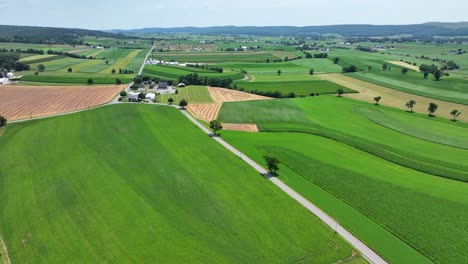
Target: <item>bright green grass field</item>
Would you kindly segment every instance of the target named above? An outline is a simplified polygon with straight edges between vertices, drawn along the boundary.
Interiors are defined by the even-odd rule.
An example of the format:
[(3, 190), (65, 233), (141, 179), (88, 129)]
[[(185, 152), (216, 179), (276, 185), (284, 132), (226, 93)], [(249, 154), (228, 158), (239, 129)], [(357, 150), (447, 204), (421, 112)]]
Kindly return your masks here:
[(167, 61), (173, 60), (177, 61), (181, 63), (187, 62), (200, 63), (205, 63), (209, 62), (213, 63), (220, 62), (263, 62), (267, 60), (274, 60), (283, 59), (266, 52), (239, 52), (227, 53), (229, 52), (221, 53), (217, 53), (189, 52), (183, 52), (181, 53), (173, 53), (169, 54), (165, 53), (154, 53), (154, 58), (161, 59)]
[(241, 79), (245, 76), (238, 72), (226, 72), (220, 73), (212, 71), (208, 71), (200, 72), (199, 69), (187, 67), (170, 67), (158, 65), (146, 65), (143, 71), (143, 74), (146, 75), (163, 78), (175, 80), (179, 79), (179, 77), (188, 75), (193, 73), (197, 73), (201, 77), (231, 78), (232, 80)]
[[(222, 136), (228, 141), (261, 164), (265, 163), (261, 157), (266, 152), (278, 158), (283, 164), (279, 173), (280, 177), (302, 194), (337, 219), (391, 262), (400, 263), (426, 263), (430, 260), (445, 263), (462, 263), (468, 256), (466, 249), (468, 242), (468, 224), (465, 220), (468, 216), (468, 183), (435, 176), (430, 171), (439, 172), (443, 166), (452, 173), (459, 169), (462, 174), (467, 171), (463, 161), (468, 155), (468, 150), (437, 143), (431, 138), (414, 137), (413, 133), (423, 128), (436, 134), (445, 129), (447, 138), (459, 136), (468, 131), (468, 127), (463, 124), (455, 124), (439, 119), (432, 119), (391, 109), (331, 96), (285, 100), (271, 100), (263, 102), (224, 103), (218, 118), (222, 122), (258, 123), (260, 128), (270, 133), (248, 133), (224, 131)], [(369, 120), (369, 116), (355, 110), (357, 108), (372, 107), (406, 125), (405, 130), (399, 132)], [(410, 159), (411, 164), (399, 165), (398, 154)], [(419, 163), (423, 163), (427, 173), (413, 169)], [(369, 144), (374, 150), (366, 149), (365, 144)], [(396, 156), (389, 156), (387, 152), (394, 152)], [(411, 119), (417, 121), (413, 126)]]
[(342, 88), (345, 93), (355, 92), (355, 91), (341, 86), (337, 84), (328, 81), (322, 80), (312, 80), (310, 81), (296, 81), (274, 82), (238, 82), (236, 83), (239, 88), (242, 88), (247, 91), (254, 91), (271, 92), (280, 91), (284, 95), (293, 92), (298, 96), (307, 96), (312, 93), (317, 94), (336, 94), (338, 89)]
[(174, 104), (178, 104), (184, 98), (189, 104), (206, 103), (215, 103), (211, 97), (207, 87), (205, 86), (186, 86), (188, 87), (178, 88), (178, 94), (165, 94), (159, 95), (159, 102), (164, 103), (168, 103), (168, 98), (174, 98)]
[(223, 63), (217, 64), (217, 66), (227, 70), (232, 70), (239, 71), (244, 70), (251, 74), (276, 74), (279, 69), (284, 73), (299, 73), (308, 74), (309, 69), (302, 66), (293, 64), (292, 62), (258, 63), (251, 63), (247, 62), (241, 63)]
[(0, 230), (13, 263), (94, 263), (98, 262), (141, 263), (145, 262), (202, 263), (275, 263), (298, 262), (335, 263), (351, 255), (352, 248), (310, 213), (189, 122), (174, 108), (158, 106), (123, 104), (65, 116), (10, 125), (0, 139), (0, 203), (2, 210), (0, 217)]

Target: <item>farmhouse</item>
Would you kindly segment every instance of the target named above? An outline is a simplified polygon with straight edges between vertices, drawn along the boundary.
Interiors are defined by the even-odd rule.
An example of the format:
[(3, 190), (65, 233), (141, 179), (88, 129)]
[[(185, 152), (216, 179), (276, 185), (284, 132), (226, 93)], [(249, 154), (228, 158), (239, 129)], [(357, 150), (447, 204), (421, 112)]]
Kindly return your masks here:
[(128, 99), (131, 100), (139, 100), (139, 97), (140, 93), (138, 92), (129, 92), (128, 95)]
[(156, 89), (164, 89), (164, 90), (168, 88), (168, 83), (166, 82), (159, 82), (158, 84), (158, 88)]
[(7, 78), (0, 78), (0, 85), (9, 84), (9, 79)]
[(155, 100), (156, 96), (154, 93), (147, 93), (145, 97), (147, 99), (151, 100)]

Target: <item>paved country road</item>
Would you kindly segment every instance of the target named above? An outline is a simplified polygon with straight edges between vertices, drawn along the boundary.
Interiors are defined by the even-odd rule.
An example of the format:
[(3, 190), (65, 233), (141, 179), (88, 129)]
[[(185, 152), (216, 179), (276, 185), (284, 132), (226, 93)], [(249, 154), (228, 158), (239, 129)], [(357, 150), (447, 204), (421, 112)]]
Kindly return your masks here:
[(261, 166), (254, 161), (219, 137), (213, 135), (213, 133), (201, 124), (197, 120), (184, 110), (180, 110), (187, 118), (204, 132), (209, 135), (215, 140), (227, 149), (236, 155), (241, 159), (267, 178), (274, 184), (306, 208), (339, 234), (354, 247), (361, 252), (363, 257), (371, 263), (380, 264), (388, 263), (376, 253), (334, 220), (320, 209), (280, 180), (270, 174)]

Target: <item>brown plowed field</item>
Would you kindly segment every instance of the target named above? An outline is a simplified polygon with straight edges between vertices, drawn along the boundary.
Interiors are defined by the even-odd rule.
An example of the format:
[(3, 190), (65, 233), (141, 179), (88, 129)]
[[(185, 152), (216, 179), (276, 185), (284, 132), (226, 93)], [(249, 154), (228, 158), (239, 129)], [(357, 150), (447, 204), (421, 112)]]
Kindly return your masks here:
[(462, 112), (462, 113), (458, 119), (465, 122), (468, 122), (468, 106), (424, 97), (396, 90), (356, 79), (342, 74), (320, 74), (319, 77), (326, 80), (333, 82), (348, 88), (358, 91), (358, 93), (350, 94), (345, 94), (344, 97), (348, 97), (354, 99), (369, 102), (374, 102), (373, 97), (380, 96), (382, 97), (380, 104), (406, 110), (405, 104), (410, 100), (414, 100), (417, 102), (414, 108), (415, 113), (416, 112), (428, 114), (427, 109), (430, 102), (436, 103), (439, 107), (435, 113), (436, 116), (447, 118), (451, 118), (450, 113), (452, 110), (456, 109)]
[(222, 123), (223, 129), (226, 130), (242, 131), (251, 132), (257, 132), (259, 131), (257, 125), (255, 124), (244, 124), (226, 123)]
[(100, 105), (110, 101), (126, 86), (120, 85), (115, 85), (111, 86), (20, 86), (0, 86), (0, 115), (5, 116), (9, 121), (57, 114), (76, 111)]
[(271, 98), (257, 95), (230, 89), (213, 87), (209, 87), (209, 91), (211, 96), (214, 100), (214, 101), (219, 103), (226, 102), (246, 101), (255, 100), (264, 100), (273, 99)]
[(188, 105), (187, 108), (193, 115), (199, 119), (209, 122), (216, 119), (217, 117), (222, 104), (220, 103), (212, 103), (210, 104), (196, 104)]

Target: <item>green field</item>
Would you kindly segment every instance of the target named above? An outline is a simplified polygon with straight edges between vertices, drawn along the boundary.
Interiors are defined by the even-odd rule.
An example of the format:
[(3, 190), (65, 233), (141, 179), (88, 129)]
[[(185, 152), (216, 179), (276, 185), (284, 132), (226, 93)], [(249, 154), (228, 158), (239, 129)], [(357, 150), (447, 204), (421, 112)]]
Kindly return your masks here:
[[(257, 123), (260, 129), (269, 133), (247, 133), (227, 131), (222, 132), (224, 139), (263, 165), (262, 155), (266, 152), (278, 158), (282, 162), (279, 177), (332, 216), (390, 261), (397, 263), (425, 263), (429, 262), (458, 263), (465, 261), (468, 256), (465, 249), (468, 242), (468, 225), (465, 220), (468, 216), (468, 190), (466, 160), (468, 150), (448, 145), (455, 140), (463, 141), (462, 135), (468, 133), (468, 125), (440, 119), (430, 119), (424, 116), (332, 96), (322, 96), (313, 98), (272, 100), (259, 102), (224, 103), (218, 118), (223, 122), (246, 123)], [(380, 122), (387, 121), (385, 125), (369, 120), (370, 112), (363, 112), (361, 108), (378, 109)], [(389, 127), (396, 120), (406, 126), (397, 131)], [(433, 139), (445, 130), (444, 138)], [(427, 134), (414, 135), (423, 128)]]
[(282, 59), (271, 54), (267, 52), (235, 52), (231, 53), (227, 52), (209, 53), (194, 52), (190, 52), (170, 53), (161, 52), (159, 53), (154, 53), (154, 59), (161, 59), (165, 61), (169, 61), (173, 60), (177, 61), (181, 63), (189, 62), (196, 63), (203, 63), (230, 62), (264, 62), (269, 59), (270, 60), (275, 60)]
[(259, 63), (243, 62), (245, 63), (236, 62), (238, 63), (220, 63), (216, 65), (226, 70), (232, 70), (239, 71), (244, 70), (250, 74), (276, 74), (279, 69), (284, 73), (297, 73), (308, 74), (309, 69), (301, 66), (296, 65), (291, 62)]
[[(26, 57), (22, 60), (26, 63), (30, 63), (31, 71), (25, 71), (20, 74), (25, 75), (21, 80), (35, 83), (65, 83), (86, 84), (89, 78), (93, 79), (95, 84), (114, 84), (116, 79), (121, 79), (123, 83), (130, 83), (136, 74), (111, 74), (111, 70), (114, 69), (118, 72), (119, 69), (125, 69), (137, 72), (141, 66), (148, 50), (139, 50), (110, 48), (112, 49), (101, 50), (89, 49), (83, 51), (86, 55), (95, 57), (95, 59), (79, 59), (68, 57), (52, 55), (37, 55)], [(45, 72), (40, 72), (37, 76), (35, 73), (39, 64), (45, 65)], [(72, 68), (72, 73), (67, 72), (69, 68)]]
[(246, 91), (252, 91), (271, 92), (280, 91), (284, 95), (293, 92), (297, 96), (307, 96), (311, 94), (336, 94), (338, 89), (343, 89), (344, 93), (354, 92), (353, 90), (346, 88), (334, 83), (328, 81), (322, 80), (313, 80), (309, 81), (295, 81), (273, 82), (238, 82), (236, 83), (238, 87), (243, 89)]
[(189, 122), (173, 107), (122, 104), (65, 116), (10, 125), (0, 139), (0, 192), (2, 213), (0, 217), (0, 232), (6, 243), (12, 263), (93, 263), (100, 262), (139, 263), (145, 262), (204, 263), (214, 260), (218, 263), (276, 263), (295, 262), (336, 263), (351, 256), (352, 248), (310, 213)]
[(143, 71), (143, 75), (149, 75), (149, 76), (162, 78), (174, 80), (178, 80), (180, 76), (185, 76), (189, 74), (196, 73), (201, 77), (209, 77), (224, 78), (229, 78), (233, 80), (241, 79), (245, 76), (239, 72), (226, 72), (220, 73), (208, 70), (201, 70), (197, 68), (185, 67), (166, 66), (156, 65), (146, 65)]
[(189, 104), (206, 103), (215, 103), (211, 97), (207, 87), (205, 86), (186, 86), (188, 87), (178, 88), (178, 94), (163, 94), (158, 96), (159, 102), (164, 103), (168, 103), (168, 99), (170, 98), (174, 99), (174, 104), (178, 104), (184, 98)]

